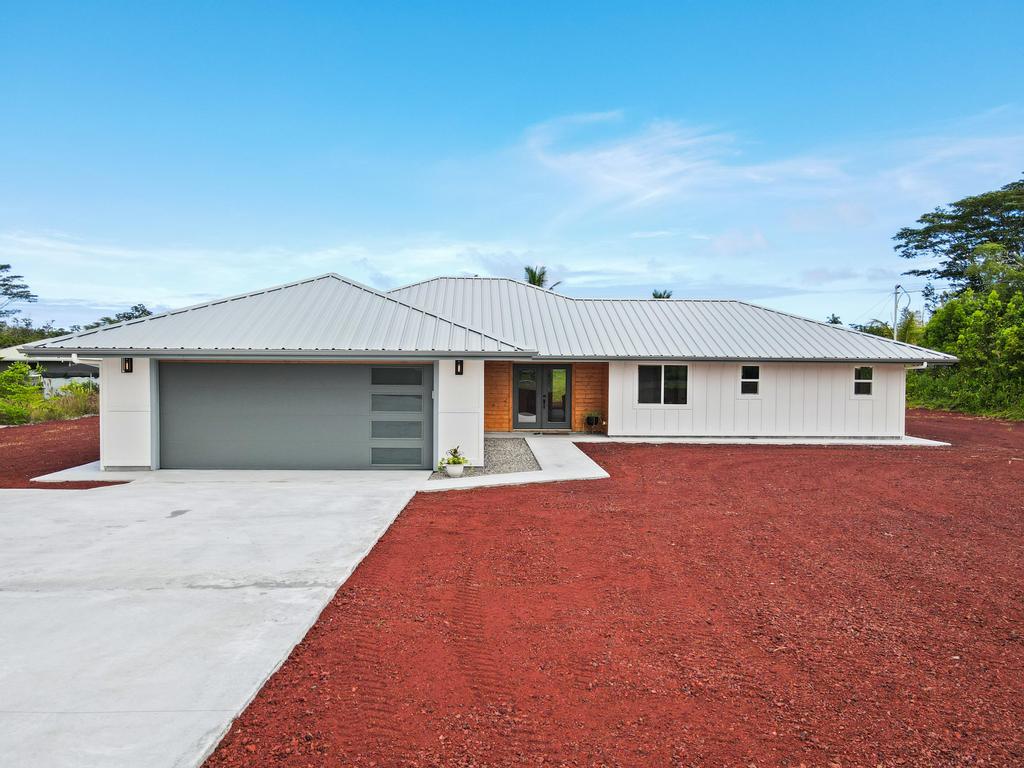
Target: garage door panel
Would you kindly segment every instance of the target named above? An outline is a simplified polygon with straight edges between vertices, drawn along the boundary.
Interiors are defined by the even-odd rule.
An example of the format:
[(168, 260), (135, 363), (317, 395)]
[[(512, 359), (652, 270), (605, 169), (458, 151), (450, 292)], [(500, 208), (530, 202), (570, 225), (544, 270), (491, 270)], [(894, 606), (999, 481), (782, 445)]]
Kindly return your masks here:
[[(359, 365), (172, 363), (160, 363), (161, 466), (168, 468), (251, 468), (314, 469), (424, 467), (431, 465), (430, 436), (431, 410), (429, 367), (410, 366), (400, 373), (388, 367)], [(397, 380), (421, 384), (395, 384)], [(371, 381), (388, 382), (376, 386)]]

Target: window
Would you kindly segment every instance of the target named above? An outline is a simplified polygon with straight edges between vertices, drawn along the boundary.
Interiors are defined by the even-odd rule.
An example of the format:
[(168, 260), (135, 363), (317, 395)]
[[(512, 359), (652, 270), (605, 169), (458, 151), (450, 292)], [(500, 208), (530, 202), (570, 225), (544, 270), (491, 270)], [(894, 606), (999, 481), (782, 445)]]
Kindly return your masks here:
[(868, 366), (854, 368), (854, 395), (865, 396), (870, 396), (872, 392), (873, 367)]
[(371, 368), (371, 385), (409, 385), (422, 386), (422, 369), (417, 367), (390, 366), (392, 367)]
[(638, 402), (642, 404), (648, 404), (661, 403), (661, 366), (640, 365), (638, 369)]
[(743, 395), (759, 395), (759, 386), (760, 370), (759, 366), (753, 365), (746, 365), (741, 366), (740, 387), (740, 393)]
[(417, 447), (371, 447), (371, 465), (418, 465), (422, 463), (421, 449)]
[(399, 438), (418, 439), (422, 437), (422, 421), (382, 420), (372, 420), (371, 425), (371, 437), (387, 439), (392, 438)]
[(687, 401), (687, 378), (688, 370), (686, 365), (639, 365), (638, 370), (638, 384), (637, 395), (639, 404), (685, 405)]
[(415, 395), (381, 394), (371, 394), (371, 411), (376, 412), (420, 412), (422, 409), (422, 396), (417, 394)]

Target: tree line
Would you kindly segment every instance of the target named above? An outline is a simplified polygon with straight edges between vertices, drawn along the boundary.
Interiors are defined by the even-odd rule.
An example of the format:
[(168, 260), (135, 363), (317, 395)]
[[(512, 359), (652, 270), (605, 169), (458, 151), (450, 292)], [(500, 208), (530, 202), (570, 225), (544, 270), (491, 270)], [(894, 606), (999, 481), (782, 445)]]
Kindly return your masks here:
[[(931, 265), (910, 270), (906, 274), (929, 278), (923, 296), (931, 317), (924, 323), (920, 316), (905, 309), (896, 328), (896, 339), (957, 355), (960, 364), (909, 372), (907, 384), (908, 405), (947, 409), (985, 415), (1024, 419), (1024, 180), (1016, 181), (991, 192), (966, 197), (921, 216), (913, 227), (904, 227), (894, 236), (897, 254), (906, 259), (928, 259)], [(879, 320), (858, 329), (892, 338), (892, 328)]]

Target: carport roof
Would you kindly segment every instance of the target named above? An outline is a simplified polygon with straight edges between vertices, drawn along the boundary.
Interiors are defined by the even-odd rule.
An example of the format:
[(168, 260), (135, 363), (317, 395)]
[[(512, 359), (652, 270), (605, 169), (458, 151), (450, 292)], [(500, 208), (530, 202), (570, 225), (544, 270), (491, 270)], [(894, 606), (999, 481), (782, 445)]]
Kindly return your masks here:
[(51, 356), (73, 353), (98, 355), (149, 354), (164, 356), (320, 356), (485, 354), (498, 356), (528, 352), (517, 345), (408, 303), (405, 299), (383, 293), (330, 272), (314, 278), (59, 337), (21, 348), (34, 355)]

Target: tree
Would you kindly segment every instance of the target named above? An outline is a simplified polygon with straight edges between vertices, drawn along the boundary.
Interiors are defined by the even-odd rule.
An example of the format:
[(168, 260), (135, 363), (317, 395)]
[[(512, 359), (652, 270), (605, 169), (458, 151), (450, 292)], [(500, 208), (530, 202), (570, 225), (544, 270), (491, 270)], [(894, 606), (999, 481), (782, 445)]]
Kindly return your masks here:
[(23, 276), (10, 273), (11, 264), (0, 264), (0, 318), (11, 317), (21, 311), (10, 306), (16, 302), (30, 303), (37, 301), (37, 296), (30, 291), (28, 286), (23, 280)]
[(82, 329), (89, 330), (111, 324), (137, 319), (152, 315), (152, 313), (145, 305), (140, 303), (132, 306), (130, 309), (122, 312), (115, 313), (112, 317), (106, 316), (92, 323), (86, 324)]
[(843, 324), (840, 318), (837, 314), (833, 313), (828, 316), (826, 320), (827, 324), (839, 325)]
[(901, 313), (897, 325), (897, 332), (896, 339), (903, 342), (916, 345), (920, 345), (923, 341), (925, 325), (920, 313), (912, 311), (906, 306)]
[(893, 338), (892, 328), (890, 324), (880, 319), (873, 319), (864, 324), (850, 324), (850, 327), (858, 331), (869, 334), (891, 339)]
[(968, 266), (966, 272), (972, 283), (978, 286), (977, 291), (985, 293), (996, 291), (1003, 300), (1019, 292), (1024, 292), (1024, 260), (1014, 260), (1006, 256), (1006, 249), (1000, 244), (988, 243), (975, 249), (975, 262)]
[[(527, 266), (524, 269), (526, 283), (542, 288), (546, 288), (548, 279), (546, 266), (537, 265), (539, 266)], [(550, 286), (549, 290), (552, 290), (562, 282), (559, 281)]]
[(656, 289), (652, 291), (652, 298), (657, 299), (669, 299), (673, 296), (673, 291), (669, 289)]
[[(910, 270), (905, 274), (947, 280), (956, 294), (968, 288), (978, 291), (983, 289), (978, 277), (970, 269), (987, 255), (994, 255), (1008, 265), (1024, 268), (1024, 179), (1006, 185), (999, 190), (967, 197), (923, 215), (916, 221), (920, 226), (903, 228), (894, 236), (896, 252), (902, 257), (909, 259), (925, 257), (940, 260), (937, 267)], [(998, 250), (981, 250), (987, 246), (997, 246)]]

